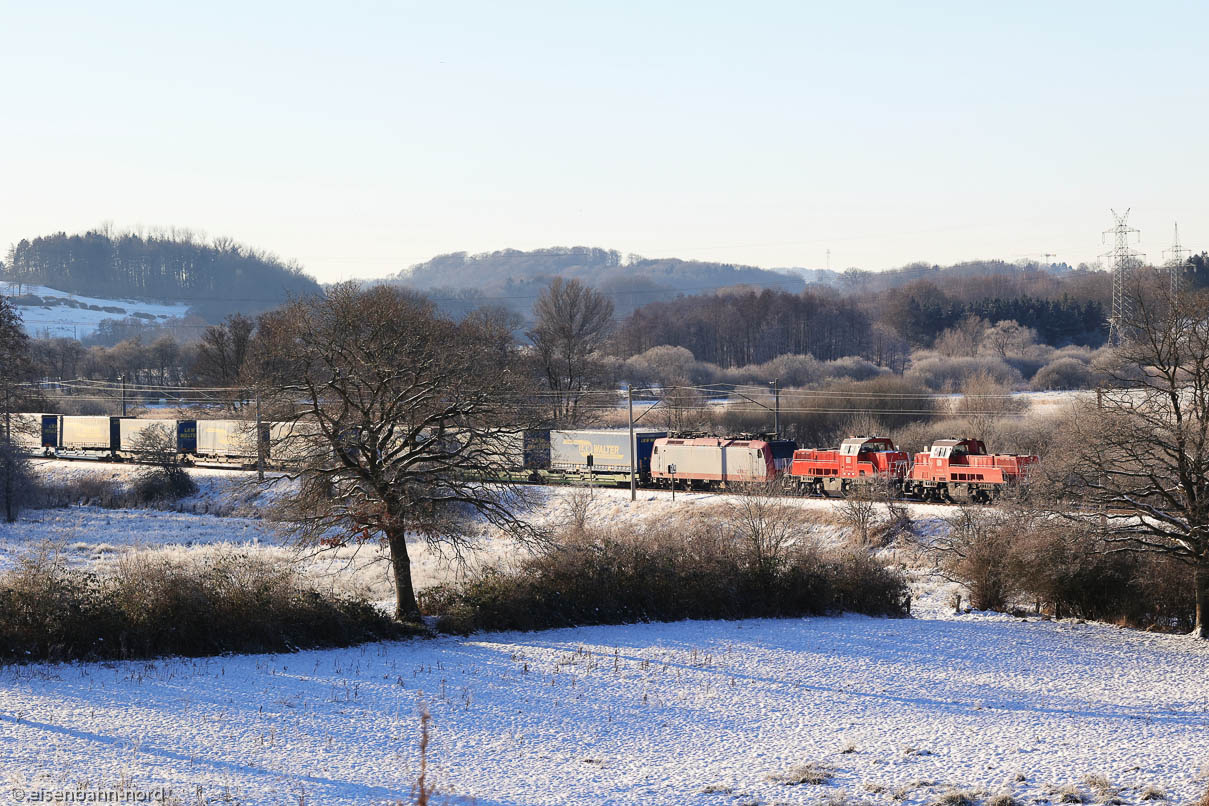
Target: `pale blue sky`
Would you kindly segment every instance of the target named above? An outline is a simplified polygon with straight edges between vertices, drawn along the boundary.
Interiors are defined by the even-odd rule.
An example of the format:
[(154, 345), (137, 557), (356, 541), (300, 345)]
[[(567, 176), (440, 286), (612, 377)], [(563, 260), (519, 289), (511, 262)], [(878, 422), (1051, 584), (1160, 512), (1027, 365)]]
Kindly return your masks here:
[(57, 230), (79, 231), (109, 220), (118, 228), (176, 225), (235, 238), (298, 261), (321, 280), (382, 275), (446, 251), (589, 244), (652, 255), (822, 268), (829, 247), (834, 267), (886, 268), (917, 260), (944, 263), (984, 257), (1017, 258), (1051, 252), (1072, 263), (1097, 257), (1111, 207), (1131, 207), (1148, 258), (1159, 259), (1177, 219), (1186, 246), (1209, 249), (1209, 49), (1209, 4), (1195, 2), (903, 3), (499, 3), (4, 3), (0, 4), (0, 244)]

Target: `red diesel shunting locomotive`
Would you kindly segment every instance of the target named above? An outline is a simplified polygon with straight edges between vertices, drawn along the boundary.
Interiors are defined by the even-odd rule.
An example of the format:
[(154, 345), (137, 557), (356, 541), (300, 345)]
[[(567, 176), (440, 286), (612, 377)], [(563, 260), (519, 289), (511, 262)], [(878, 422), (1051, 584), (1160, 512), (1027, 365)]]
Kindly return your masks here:
[(887, 484), (888, 492), (897, 493), (908, 473), (910, 458), (908, 452), (897, 450), (889, 437), (853, 437), (844, 440), (838, 449), (804, 449), (795, 451), (790, 473), (804, 492), (838, 497), (848, 495), (854, 485), (883, 481)]
[(983, 441), (976, 439), (949, 439), (936, 441), (928, 452), (916, 454), (910, 474), (904, 486), (904, 492), (924, 500), (988, 503), (1008, 485), (1018, 482), (1026, 476), (1030, 466), (1040, 459), (1034, 455), (987, 455)]

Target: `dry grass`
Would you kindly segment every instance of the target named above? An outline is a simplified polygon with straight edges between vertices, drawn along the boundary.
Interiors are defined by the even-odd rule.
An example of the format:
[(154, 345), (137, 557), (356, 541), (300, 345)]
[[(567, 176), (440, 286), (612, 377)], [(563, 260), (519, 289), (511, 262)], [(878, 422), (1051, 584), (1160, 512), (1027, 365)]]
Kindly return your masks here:
[(1067, 784), (1054, 790), (1052, 794), (1054, 795), (1058, 803), (1076, 803), (1081, 804), (1087, 802), (1087, 797), (1075, 784)]
[(832, 768), (819, 762), (810, 761), (796, 766), (785, 772), (768, 775), (768, 780), (785, 785), (798, 785), (802, 784), (823, 785), (830, 783), (835, 774)]
[[(1138, 798), (1143, 801), (1147, 801), (1166, 800), (1166, 795), (1165, 790), (1153, 785), (1147, 785), (1141, 791)], [(1206, 803), (1202, 798), (1202, 806)], [(1209, 792), (1206, 796), (1209, 797)]]
[(1019, 802), (1012, 794), (1004, 792), (992, 796), (985, 801), (985, 806), (1020, 806)]
[(968, 790), (949, 789), (936, 798), (933, 802), (933, 806), (976, 806), (978, 803), (978, 796), (975, 792)]
[(1083, 783), (1100, 803), (1120, 803), (1118, 796), (1121, 790), (1112, 784), (1104, 774), (1089, 774), (1083, 778)]

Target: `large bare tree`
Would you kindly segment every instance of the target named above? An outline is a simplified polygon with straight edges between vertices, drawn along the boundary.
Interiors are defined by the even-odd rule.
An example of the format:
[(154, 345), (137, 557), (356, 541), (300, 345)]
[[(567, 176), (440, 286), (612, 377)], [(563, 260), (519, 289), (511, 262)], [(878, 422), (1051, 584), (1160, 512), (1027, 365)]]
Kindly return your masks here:
[(533, 343), (542, 374), (550, 392), (552, 421), (557, 425), (575, 425), (580, 423), (584, 415), (582, 404), (586, 392), (599, 378), (599, 353), (612, 329), (614, 306), (609, 298), (577, 280), (565, 280), (557, 276), (538, 299), (534, 309), (536, 324), (529, 336)]
[(303, 537), (312, 540), (381, 540), (388, 549), (396, 592), (396, 615), (401, 621), (416, 622), (421, 618), (412, 582), (407, 537), (418, 537), (459, 551), (470, 544), (474, 517), (509, 530), (524, 540), (537, 538), (518, 515), (522, 489), (492, 480), (504, 466), (519, 427), (516, 401), (521, 398), (521, 374), (514, 371), (509, 327), (490, 317), (470, 317), (459, 324), (440, 317), (429, 302), (395, 288), (341, 284), (325, 297), (299, 301), (261, 319), (260, 366), (265, 385), (277, 389), (273, 417), (289, 424), (274, 445), (295, 468), (288, 473), (298, 481), (285, 509)]
[[(1137, 292), (1134, 296), (1132, 313), (1123, 324), (1124, 339), (1106, 373), (1108, 381), (1095, 398), (1084, 403), (1071, 419), (1065, 440), (1051, 449), (1046, 480), (1065, 502), (1078, 501), (1095, 508), (1107, 544), (1115, 550), (1165, 553), (1193, 567), (1197, 636), (1209, 639), (1209, 293), (1175, 295)], [(1063, 504), (1053, 510), (1060, 517), (1086, 521), (1087, 514)], [(1165, 282), (1149, 284), (1151, 288), (1166, 286)]]

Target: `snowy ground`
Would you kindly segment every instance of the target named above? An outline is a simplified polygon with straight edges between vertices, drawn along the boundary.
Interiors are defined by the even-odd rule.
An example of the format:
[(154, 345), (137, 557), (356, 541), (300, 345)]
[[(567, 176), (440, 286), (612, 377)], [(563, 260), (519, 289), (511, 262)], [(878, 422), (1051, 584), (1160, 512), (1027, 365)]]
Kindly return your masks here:
[[(1153, 635), (1099, 625), (1023, 620), (989, 613), (955, 616), (945, 607), (952, 586), (922, 577), (916, 586), (915, 619), (889, 620), (856, 617), (634, 625), (390, 643), (290, 655), (0, 667), (0, 792), (29, 788), (171, 788), (179, 802), (349, 804), (406, 802), (418, 770), (420, 711), (432, 713), (431, 778), (453, 803), (519, 806), (543, 804), (683, 804), (812, 803), (933, 804), (951, 787), (990, 795), (1009, 791), (1024, 803), (1060, 803), (1062, 786), (1075, 785), (1092, 798), (1085, 776), (1105, 776), (1126, 803), (1140, 804), (1143, 786), (1162, 788), (1171, 804), (1190, 803), (1209, 786), (1209, 647), (1186, 637)], [(0, 525), (0, 566), (49, 539), (81, 564), (100, 563), (129, 550), (204, 551), (229, 545), (264, 551), (293, 551), (288, 539), (257, 516), (269, 497), (247, 486), (249, 473), (198, 471), (202, 492), (176, 512), (76, 508), (29, 512), (14, 527)], [(594, 520), (622, 524), (671, 512), (670, 495), (599, 489), (593, 502)], [(308, 559), (313, 571), (381, 593), (386, 571), (379, 563), (344, 569), (346, 555)], [(570, 490), (538, 490), (532, 517), (547, 523), (565, 519)], [(831, 769), (831, 783), (786, 785), (770, 779), (809, 761)], [(47, 461), (40, 471), (62, 477), (93, 474), (129, 475), (131, 468)], [(449, 579), (457, 568), (416, 546), (422, 585)], [(834, 504), (808, 500), (796, 504), (817, 517), (816, 535), (836, 535)], [(688, 511), (718, 504), (717, 495), (678, 495), (676, 505)], [(507, 560), (517, 547), (486, 536), (486, 558)], [(952, 510), (920, 505), (914, 517), (934, 521)]]
[[(989, 616), (946, 617), (927, 602), (916, 620), (885, 620), (857, 617), (605, 627), (378, 644), (347, 650), (145, 663), (42, 665), (0, 669), (0, 776), (8, 787), (169, 787), (183, 800), (209, 798), (251, 803), (364, 803), (405, 801), (418, 769), (418, 713), (432, 712), (431, 780), (457, 801), (487, 805), (816, 803), (841, 792), (868, 803), (930, 804), (950, 788), (1012, 793), (1025, 802), (1059, 802), (1058, 788), (1102, 774), (1133, 804), (1147, 784), (1163, 788), (1172, 803), (1188, 803), (1204, 789), (1209, 730), (1208, 648), (1184, 637), (1158, 636), (1101, 626), (1025, 621)], [(823, 763), (835, 773), (830, 785), (782, 785), (769, 779), (805, 762)]]
[[(336, 589), (361, 594), (382, 602), (393, 598), (393, 590), (382, 550), (373, 544), (320, 550), (313, 546), (297, 547), (290, 536), (262, 518), (274, 497), (272, 490), (257, 486), (254, 472), (201, 468), (189, 471), (200, 487), (198, 494), (179, 503), (177, 511), (105, 509), (93, 506), (25, 511), (16, 525), (0, 524), (0, 570), (15, 565), (23, 555), (51, 546), (76, 564), (104, 563), (130, 551), (157, 549), (179, 553), (211, 551), (218, 547), (289, 552), (303, 559), (311, 573), (328, 581)], [(674, 503), (669, 492), (640, 490), (634, 503), (630, 501), (628, 488), (525, 488), (532, 501), (527, 517), (538, 526), (556, 526), (565, 522), (571, 497), (592, 496), (590, 523), (617, 526), (719, 505), (726, 497), (708, 493), (677, 493)], [(465, 567), (449, 554), (418, 541), (409, 545), (417, 588), (421, 589), (446, 582), (485, 564), (505, 562), (525, 552), (508, 538), (486, 530), (475, 538), (475, 549), (467, 554)], [(140, 470), (137, 466), (87, 461), (36, 460), (38, 473), (62, 480), (97, 479), (113, 483), (126, 483)], [(820, 499), (788, 499), (791, 504), (817, 520), (809, 526), (813, 538), (827, 542), (843, 542), (846, 534), (837, 519), (837, 503)], [(911, 505), (912, 514), (923, 526), (952, 514), (949, 506)]]
[[(32, 306), (21, 304), (17, 308), (28, 333), (37, 336), (83, 338), (96, 330), (101, 321), (108, 319), (121, 319), (137, 315), (149, 322), (184, 316), (190, 306), (180, 303), (166, 303), (86, 297), (43, 286), (20, 284), (21, 296), (35, 295), (48, 304)], [(17, 297), (18, 285), (5, 283), (0, 290), (7, 296)]]

